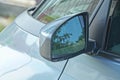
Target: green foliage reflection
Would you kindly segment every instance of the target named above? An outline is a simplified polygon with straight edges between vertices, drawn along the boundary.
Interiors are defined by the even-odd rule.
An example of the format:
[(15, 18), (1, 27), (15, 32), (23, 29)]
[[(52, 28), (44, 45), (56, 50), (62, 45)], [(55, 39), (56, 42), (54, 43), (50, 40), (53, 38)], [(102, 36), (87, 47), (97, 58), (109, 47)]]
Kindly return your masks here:
[(77, 52), (83, 49), (85, 44), (85, 40), (84, 36), (83, 27), (82, 29), (79, 19), (80, 21), (79, 17), (76, 17), (67, 22), (58, 29), (53, 36), (52, 41), (52, 53), (58, 56), (59, 55), (64, 55)]

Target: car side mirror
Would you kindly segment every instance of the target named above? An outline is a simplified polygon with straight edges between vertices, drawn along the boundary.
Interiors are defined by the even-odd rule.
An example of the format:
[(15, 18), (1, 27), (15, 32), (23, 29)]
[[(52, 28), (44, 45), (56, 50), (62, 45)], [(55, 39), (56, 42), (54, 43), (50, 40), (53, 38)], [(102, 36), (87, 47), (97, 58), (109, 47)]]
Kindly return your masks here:
[(88, 13), (86, 12), (84, 12), (79, 14), (63, 17), (65, 18), (61, 18), (50, 23), (45, 26), (44, 27), (40, 32), (40, 54), (45, 58), (48, 60), (53, 61), (59, 61), (63, 60), (68, 59), (81, 54), (87, 52), (88, 35)]

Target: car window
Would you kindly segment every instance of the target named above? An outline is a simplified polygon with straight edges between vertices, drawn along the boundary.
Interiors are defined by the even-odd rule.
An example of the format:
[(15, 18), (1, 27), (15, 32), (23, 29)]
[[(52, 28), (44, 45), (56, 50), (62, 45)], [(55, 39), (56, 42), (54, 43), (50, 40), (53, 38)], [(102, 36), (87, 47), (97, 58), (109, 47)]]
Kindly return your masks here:
[(120, 31), (120, 1), (118, 1), (113, 14), (111, 18), (110, 30), (109, 31), (108, 36), (109, 34), (108, 38), (107, 47), (107, 51), (112, 52), (118, 54), (120, 54), (120, 35), (119, 37)]
[(109, 16), (112, 16), (113, 12), (114, 12), (115, 6), (118, 0), (112, 0), (112, 4), (111, 4)]
[(56, 19), (64, 16), (67, 15), (81, 12), (85, 12), (85, 11), (89, 12), (89, 15), (91, 15), (97, 5), (99, 1), (100, 0), (51, 0), (51, 1), (49, 0), (45, 2), (44, 2), (38, 10), (33, 16), (33, 17), (38, 19), (39, 21), (44, 23), (48, 23)]

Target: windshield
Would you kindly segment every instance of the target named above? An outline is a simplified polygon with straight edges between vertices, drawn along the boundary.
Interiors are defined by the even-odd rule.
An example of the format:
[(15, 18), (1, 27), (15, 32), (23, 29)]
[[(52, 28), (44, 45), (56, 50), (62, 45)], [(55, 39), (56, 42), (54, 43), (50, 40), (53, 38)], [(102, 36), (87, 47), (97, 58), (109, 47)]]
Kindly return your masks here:
[(43, 2), (37, 10), (33, 15), (33, 17), (38, 19), (39, 21), (44, 23), (48, 23), (58, 18), (62, 17), (66, 15), (78, 13), (83, 12), (87, 12), (85, 11), (89, 12), (89, 15), (91, 15), (97, 5), (99, 1), (100, 0), (44, 0)]

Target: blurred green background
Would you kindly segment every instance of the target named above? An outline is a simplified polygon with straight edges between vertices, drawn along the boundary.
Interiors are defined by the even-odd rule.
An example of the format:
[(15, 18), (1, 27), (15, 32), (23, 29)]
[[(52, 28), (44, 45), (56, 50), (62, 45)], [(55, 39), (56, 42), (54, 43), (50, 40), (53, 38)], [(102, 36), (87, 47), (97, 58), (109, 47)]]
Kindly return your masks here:
[(0, 32), (12, 22), (16, 17), (17, 16), (28, 8), (36, 5), (40, 3), (39, 2), (42, 0), (0, 0)]

